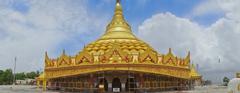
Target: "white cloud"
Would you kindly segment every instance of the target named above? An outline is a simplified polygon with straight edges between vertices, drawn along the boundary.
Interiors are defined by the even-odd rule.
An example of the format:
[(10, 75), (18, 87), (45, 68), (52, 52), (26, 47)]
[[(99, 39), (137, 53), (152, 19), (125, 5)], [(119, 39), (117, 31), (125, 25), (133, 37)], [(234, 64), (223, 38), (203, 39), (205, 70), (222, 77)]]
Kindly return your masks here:
[[(240, 54), (240, 24), (239, 20), (240, 14), (239, 10), (240, 8), (239, 4), (240, 4), (239, 0), (223, 0), (217, 1), (220, 3), (214, 4), (210, 4), (208, 8), (208, 3), (212, 3), (216, 0), (210, 0), (198, 6), (193, 10), (202, 14), (208, 13), (213, 10), (209, 9), (210, 8), (215, 7), (214, 11), (215, 10), (223, 10), (226, 16), (218, 20), (209, 27), (203, 27), (198, 25), (198, 23), (193, 22), (186, 18), (181, 18), (174, 15), (170, 13), (161, 13), (153, 15), (152, 17), (144, 21), (144, 22), (140, 27), (139, 25), (139, 30), (138, 35), (144, 40), (148, 42), (157, 50), (161, 53), (167, 53), (167, 48), (172, 47), (176, 55), (185, 56), (188, 50), (190, 50), (192, 55), (192, 61), (200, 65), (200, 71), (206, 79), (211, 79), (215, 81), (221, 82), (222, 78), (226, 75), (234, 78), (235, 73), (240, 70), (239, 66), (240, 62), (238, 58)], [(219, 57), (221, 62), (218, 61)]]
[(199, 16), (207, 14), (212, 13), (222, 12), (223, 11), (221, 7), (220, 6), (221, 2), (218, 2), (221, 0), (210, 0), (206, 2), (203, 2), (195, 7), (192, 12), (191, 15), (192, 16)]
[(200, 16), (208, 14), (219, 13), (223, 12), (227, 18), (230, 18), (239, 19), (240, 11), (239, 7), (240, 1), (238, 0), (210, 0), (203, 2), (194, 8), (191, 14), (190, 15), (194, 17), (195, 16)]
[(97, 29), (102, 29), (104, 23), (104, 19), (94, 16), (92, 12), (87, 11), (86, 1), (79, 0), (81, 1), (61, 0), (40, 0), (42, 1), (36, 0), (26, 0), (23, 2), (28, 4), (28, 8), (27, 12), (23, 12), (19, 10), (16, 10), (12, 7), (13, 1), (6, 1), (0, 3), (0, 48), (0, 69), (12, 68), (13, 66), (14, 56), (17, 56), (18, 59), (17, 64), (17, 69), (20, 73), (20, 71), (27, 71), (38, 70), (43, 67), (44, 61), (44, 52), (47, 51), (52, 55), (57, 55), (53, 52), (58, 49), (59, 45), (66, 40), (71, 39), (75, 36), (79, 35), (83, 33), (95, 33), (87, 31)]

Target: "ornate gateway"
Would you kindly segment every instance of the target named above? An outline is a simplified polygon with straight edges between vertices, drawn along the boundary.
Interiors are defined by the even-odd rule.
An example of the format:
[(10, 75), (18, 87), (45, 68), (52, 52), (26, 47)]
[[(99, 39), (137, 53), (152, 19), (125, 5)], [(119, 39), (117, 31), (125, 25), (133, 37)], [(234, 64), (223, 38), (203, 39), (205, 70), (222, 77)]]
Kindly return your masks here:
[(45, 90), (47, 85), (50, 88), (67, 90), (72, 91), (112, 91), (155, 91), (175, 89), (189, 89), (194, 84), (193, 82), (202, 78), (196, 71), (193, 65), (191, 67), (190, 60), (190, 51), (185, 58), (181, 58), (173, 55), (171, 48), (169, 50), (168, 54), (164, 55), (156, 52), (153, 48), (146, 43), (140, 40), (133, 34), (130, 26), (125, 20), (123, 14), (121, 5), (119, 0), (117, 0), (115, 11), (112, 20), (108, 25), (106, 29), (105, 34), (95, 41), (89, 44), (80, 52), (75, 56), (67, 56), (64, 51), (61, 56), (55, 59), (48, 58), (47, 52), (45, 55), (45, 66), (44, 73), (39, 80), (38, 84), (42, 83)]

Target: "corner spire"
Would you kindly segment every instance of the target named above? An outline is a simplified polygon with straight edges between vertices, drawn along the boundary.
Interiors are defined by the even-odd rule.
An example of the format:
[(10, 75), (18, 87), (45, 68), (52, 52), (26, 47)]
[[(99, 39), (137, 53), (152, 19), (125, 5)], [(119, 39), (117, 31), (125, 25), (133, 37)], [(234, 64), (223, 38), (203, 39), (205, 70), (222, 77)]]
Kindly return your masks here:
[(198, 75), (200, 74), (196, 71), (195, 66), (193, 63), (190, 69), (190, 74), (191, 78), (200, 78), (201, 76), (202, 75)]
[(194, 66), (193, 62), (191, 68), (195, 69), (195, 64)]
[(51, 63), (51, 60), (48, 56), (47, 50), (45, 53), (45, 67), (47, 67), (49, 63), (50, 61)]
[(190, 52), (189, 50), (186, 58), (190, 59)]
[(45, 51), (45, 59), (49, 59), (47, 51)]

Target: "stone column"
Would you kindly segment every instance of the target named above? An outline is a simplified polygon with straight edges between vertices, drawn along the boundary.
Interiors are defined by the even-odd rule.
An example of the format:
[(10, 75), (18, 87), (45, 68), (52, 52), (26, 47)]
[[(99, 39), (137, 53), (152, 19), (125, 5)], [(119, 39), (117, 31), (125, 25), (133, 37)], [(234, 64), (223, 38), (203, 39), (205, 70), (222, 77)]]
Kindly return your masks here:
[(120, 77), (121, 87), (121, 92), (125, 92), (126, 88), (126, 84), (125, 84), (127, 80), (127, 76), (122, 76)]
[(112, 91), (112, 82), (108, 82), (108, 91)]
[(40, 86), (40, 82), (41, 81), (37, 80), (37, 88), (41, 87)]
[(94, 86), (93, 82), (94, 78), (93, 80), (93, 74), (90, 74), (89, 83), (89, 88), (93, 88), (93, 84)]
[(126, 87), (125, 82), (121, 82), (122, 91), (125, 91), (126, 89)]
[(47, 87), (47, 80), (43, 80), (43, 86), (42, 87), (43, 91), (46, 91)]
[(108, 91), (112, 91), (112, 79), (114, 79), (110, 76), (106, 76), (105, 79), (107, 80), (108, 84)]
[(139, 80), (140, 80), (139, 84), (139, 88), (142, 88), (143, 86), (144, 80), (142, 72), (140, 75), (139, 73), (139, 78), (140, 76)]
[(90, 74), (89, 83), (89, 92), (91, 93), (95, 92), (93, 91), (94, 85), (94, 79), (93, 74)]

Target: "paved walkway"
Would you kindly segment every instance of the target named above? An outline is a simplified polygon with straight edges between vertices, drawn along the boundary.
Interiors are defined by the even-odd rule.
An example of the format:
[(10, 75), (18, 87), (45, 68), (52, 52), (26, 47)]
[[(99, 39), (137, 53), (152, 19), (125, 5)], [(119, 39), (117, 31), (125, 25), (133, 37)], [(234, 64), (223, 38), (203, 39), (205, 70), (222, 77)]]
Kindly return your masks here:
[[(37, 87), (36, 86), (32, 86), (18, 85), (14, 86), (8, 85), (0, 85), (0, 93), (59, 93), (61, 92), (47, 91), (43, 92), (41, 89), (37, 89)], [(227, 93), (227, 87), (219, 86), (205, 86), (203, 87), (196, 87), (195, 90), (187, 91), (179, 91), (163, 92), (156, 92), (159, 93)]]
[(194, 90), (186, 91), (179, 91), (165, 92), (158, 92), (161, 93), (229, 93), (227, 91), (227, 87), (223, 86), (204, 86), (202, 87), (195, 87), (195, 89)]

